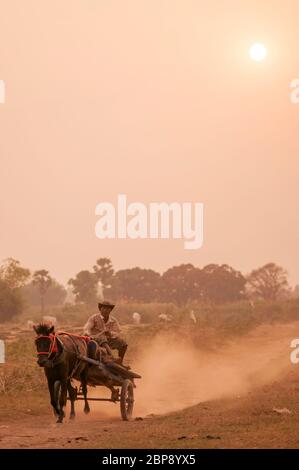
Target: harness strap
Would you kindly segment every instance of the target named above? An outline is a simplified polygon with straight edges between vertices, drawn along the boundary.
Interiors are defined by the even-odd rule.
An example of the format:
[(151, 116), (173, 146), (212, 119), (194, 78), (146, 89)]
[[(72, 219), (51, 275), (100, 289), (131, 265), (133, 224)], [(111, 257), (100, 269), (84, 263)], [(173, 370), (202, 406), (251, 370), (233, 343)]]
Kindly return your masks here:
[[(58, 352), (58, 347), (57, 342), (59, 341), (62, 347), (62, 350), (75, 355), (76, 359), (75, 364), (71, 373), (67, 379), (71, 379), (77, 370), (80, 364), (81, 360), (79, 357), (81, 354), (78, 346), (73, 337), (84, 341), (87, 346), (91, 338), (88, 336), (79, 335), (66, 332), (59, 332), (48, 335), (39, 335), (36, 339), (45, 338), (51, 340), (50, 347), (48, 352), (44, 351), (37, 351), (37, 355), (47, 355), (49, 359), (52, 354)], [(67, 350), (62, 342), (58, 336), (59, 335), (65, 335), (69, 337), (73, 344), (75, 348), (76, 352)], [(54, 357), (52, 360), (52, 368), (59, 362), (59, 357)], [(55, 359), (57, 362), (55, 364)]]
[(66, 335), (72, 337), (73, 337), (84, 340), (86, 343), (87, 345), (91, 340), (90, 336), (85, 335), (81, 335), (73, 333), (63, 332), (65, 331), (60, 331), (56, 334), (59, 335)]
[(47, 336), (45, 335), (40, 335), (36, 338), (39, 339), (44, 338), (49, 339), (51, 340), (50, 347), (48, 352), (42, 352), (37, 351), (37, 355), (48, 355), (49, 358), (52, 354), (53, 353), (57, 353), (58, 351), (57, 341), (56, 334), (51, 334)]
[(88, 337), (75, 334), (66, 332), (59, 332), (56, 334), (61, 335), (65, 335), (69, 337), (73, 344), (76, 350), (76, 353), (72, 352), (74, 351), (69, 351), (65, 349), (66, 351), (67, 352), (72, 353), (76, 355), (76, 359), (75, 364), (71, 373), (67, 379), (71, 379), (74, 375), (78, 368), (80, 364), (81, 360), (79, 357), (81, 354), (78, 346), (74, 339), (74, 338), (83, 340), (87, 345), (88, 343), (87, 339), (90, 340), (90, 338)]

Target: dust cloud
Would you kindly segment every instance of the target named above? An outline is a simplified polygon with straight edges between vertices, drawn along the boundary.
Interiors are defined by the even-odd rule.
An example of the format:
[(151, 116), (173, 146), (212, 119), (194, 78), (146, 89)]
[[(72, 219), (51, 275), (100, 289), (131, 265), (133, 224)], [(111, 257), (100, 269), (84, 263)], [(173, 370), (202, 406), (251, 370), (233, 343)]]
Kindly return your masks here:
[[(239, 397), (256, 388), (281, 379), (293, 367), (290, 361), (290, 344), (293, 338), (299, 337), (299, 322), (289, 324), (263, 325), (257, 328), (248, 335), (224, 342), (223, 346), (217, 347), (211, 344), (209, 349), (200, 345), (192, 346), (182, 335), (164, 334), (157, 336), (147, 343), (132, 363), (132, 369), (140, 374), (142, 378), (136, 379), (134, 417), (163, 414), (178, 410), (207, 401), (229, 397)], [(119, 420), (119, 404), (89, 401), (91, 412), (88, 419)], [(88, 397), (110, 397), (110, 391), (104, 387), (89, 388)], [(79, 420), (85, 416), (82, 412), (83, 406), (76, 407), (79, 412)]]
[(136, 380), (135, 416), (144, 416), (150, 414), (161, 414), (177, 410), (209, 400), (242, 395), (256, 387), (261, 386), (283, 377), (291, 366), (290, 359), (290, 343), (299, 331), (299, 322), (287, 325), (265, 325), (258, 328), (247, 336), (228, 342), (224, 346), (207, 351), (194, 347), (177, 337), (167, 336), (156, 337), (134, 364), (134, 369), (142, 375), (142, 380)]

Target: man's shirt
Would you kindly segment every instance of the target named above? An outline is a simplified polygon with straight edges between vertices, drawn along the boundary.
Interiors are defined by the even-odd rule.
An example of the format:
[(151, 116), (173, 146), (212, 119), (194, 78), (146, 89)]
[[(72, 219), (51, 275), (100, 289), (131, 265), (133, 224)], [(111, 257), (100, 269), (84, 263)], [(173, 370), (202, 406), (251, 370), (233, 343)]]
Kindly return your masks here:
[(120, 326), (118, 320), (114, 317), (110, 315), (108, 320), (105, 324), (103, 317), (100, 313), (96, 313), (90, 317), (84, 327), (84, 334), (90, 336), (96, 337), (99, 336), (104, 335), (106, 331), (110, 332), (112, 338), (117, 338), (120, 333)]

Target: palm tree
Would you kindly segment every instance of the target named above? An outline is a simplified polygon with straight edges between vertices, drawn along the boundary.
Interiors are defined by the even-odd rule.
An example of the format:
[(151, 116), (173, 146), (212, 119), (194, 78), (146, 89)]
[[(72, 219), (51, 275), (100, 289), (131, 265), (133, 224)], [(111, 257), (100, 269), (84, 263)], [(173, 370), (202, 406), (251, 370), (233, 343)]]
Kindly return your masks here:
[(52, 283), (52, 279), (49, 274), (50, 273), (46, 270), (39, 270), (35, 272), (34, 271), (32, 282), (37, 288), (39, 292), (41, 300), (41, 312), (43, 315), (44, 311), (44, 303), (45, 295)]

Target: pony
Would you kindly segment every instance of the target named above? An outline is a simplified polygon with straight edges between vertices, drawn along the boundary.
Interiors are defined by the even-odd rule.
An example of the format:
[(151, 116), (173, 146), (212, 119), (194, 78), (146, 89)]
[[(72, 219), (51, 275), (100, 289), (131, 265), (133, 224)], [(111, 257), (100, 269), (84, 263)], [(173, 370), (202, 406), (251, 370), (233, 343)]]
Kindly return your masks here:
[(90, 413), (90, 408), (87, 399), (87, 385), (88, 369), (89, 365), (85, 361), (81, 360), (79, 356), (87, 356), (87, 341), (86, 337), (65, 333), (55, 333), (53, 325), (49, 325), (45, 323), (41, 323), (32, 326), (37, 335), (35, 342), (37, 353), (37, 362), (39, 366), (44, 368), (45, 374), (47, 379), (50, 396), (50, 402), (57, 417), (57, 423), (62, 423), (65, 416), (64, 409), (66, 405), (67, 395), (68, 392), (71, 404), (70, 419), (75, 419), (75, 408), (74, 403), (77, 397), (77, 389), (72, 386), (71, 381), (73, 378), (81, 382), (83, 396), (85, 404), (84, 409), (84, 413)]

